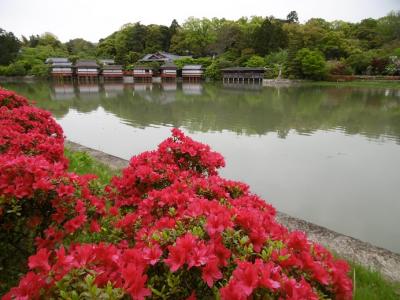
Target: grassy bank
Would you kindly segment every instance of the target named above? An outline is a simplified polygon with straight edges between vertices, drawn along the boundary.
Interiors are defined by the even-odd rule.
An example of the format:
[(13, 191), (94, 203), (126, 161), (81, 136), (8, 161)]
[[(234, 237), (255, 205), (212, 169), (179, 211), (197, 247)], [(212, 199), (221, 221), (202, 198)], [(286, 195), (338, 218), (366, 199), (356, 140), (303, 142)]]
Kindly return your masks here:
[(356, 88), (358, 87), (363, 88), (361, 87), (368, 88), (383, 88), (396, 89), (400, 89), (400, 82), (398, 81), (370, 80), (357, 80), (355, 81), (340, 82), (322, 81), (303, 81), (305, 82), (301, 84), (303, 85), (312, 86), (316, 86), (339, 87), (349, 87)]
[(395, 300), (400, 299), (400, 283), (393, 283), (388, 281), (384, 279), (380, 273), (370, 270), (364, 267), (350, 262), (351, 266), (351, 270), (353, 278), (353, 283), (355, 277), (354, 292), (354, 299), (361, 300), (379, 300), (383, 299), (388, 300)]
[(112, 169), (106, 165), (96, 160), (89, 155), (85, 152), (78, 152), (72, 151), (67, 148), (65, 150), (65, 154), (69, 161), (69, 170), (76, 173), (81, 175), (86, 174), (94, 174), (98, 176), (98, 180), (101, 184), (105, 184), (109, 183), (111, 178), (119, 173), (119, 172)]
[[(351, 268), (351, 275), (355, 281), (354, 299), (365, 300), (379, 300), (383, 299), (388, 300), (395, 300), (400, 299), (400, 283), (393, 283), (384, 279), (380, 273), (372, 271), (362, 266), (350, 262)], [(70, 161), (70, 170), (79, 174), (84, 174), (91, 173), (97, 175), (101, 184), (106, 184), (112, 176), (118, 174), (118, 172), (111, 169), (107, 166), (94, 159), (88, 154), (84, 152), (76, 152), (66, 149), (65, 153)]]

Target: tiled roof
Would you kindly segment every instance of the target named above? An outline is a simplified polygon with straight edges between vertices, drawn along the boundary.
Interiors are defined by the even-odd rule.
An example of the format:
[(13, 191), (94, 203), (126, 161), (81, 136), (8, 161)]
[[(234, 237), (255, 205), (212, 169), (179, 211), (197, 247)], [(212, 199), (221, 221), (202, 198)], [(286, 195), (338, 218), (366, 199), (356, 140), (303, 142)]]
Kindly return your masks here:
[(203, 69), (202, 65), (185, 65), (183, 68), (183, 70), (199, 70)]
[(262, 67), (229, 67), (231, 68), (226, 68), (220, 70), (222, 71), (264, 71), (266, 70)]
[(98, 65), (96, 61), (94, 60), (79, 60), (77, 61), (75, 66), (78, 67), (94, 67), (98, 68)]
[(111, 65), (115, 64), (115, 63), (114, 59), (101, 59), (98, 61), (102, 64), (107, 65)]
[(166, 63), (159, 68), (163, 69), (177, 69), (177, 67), (174, 63), (168, 62)]
[(145, 66), (136, 66), (135, 65), (134, 70), (147, 70), (147, 69), (151, 70), (152, 68), (153, 67)]
[(68, 63), (70, 62), (68, 58), (67, 58), (52, 57), (48, 58), (47, 58), (45, 62), (48, 63)]
[(152, 54), (147, 54), (139, 61), (158, 61), (171, 62), (176, 60), (178, 59), (191, 57), (189, 56), (182, 56), (166, 52), (160, 51)]
[(120, 65), (104, 65), (103, 68), (103, 70), (122, 70), (122, 66)]

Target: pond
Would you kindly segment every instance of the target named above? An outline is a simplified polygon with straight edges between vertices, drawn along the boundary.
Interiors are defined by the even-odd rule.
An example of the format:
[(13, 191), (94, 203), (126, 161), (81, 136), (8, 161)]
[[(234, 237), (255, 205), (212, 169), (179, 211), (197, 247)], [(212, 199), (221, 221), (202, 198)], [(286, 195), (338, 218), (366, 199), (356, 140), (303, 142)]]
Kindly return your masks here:
[(227, 167), (220, 172), (227, 178), (243, 181), (250, 185), (252, 191), (271, 203), (280, 211), (391, 250), (400, 254), (400, 89), (392, 89), (307, 85), (288, 87), (263, 87), (255, 85), (242, 86), (186, 83), (146, 84), (126, 84), (118, 83), (70, 85), (40, 82), (36, 83), (10, 83), (2, 85), (37, 101), (37, 105), (51, 111), (62, 126), (69, 140), (127, 159), (140, 152), (153, 149), (169, 135), (171, 127), (178, 127), (195, 139), (208, 144), (225, 157)]

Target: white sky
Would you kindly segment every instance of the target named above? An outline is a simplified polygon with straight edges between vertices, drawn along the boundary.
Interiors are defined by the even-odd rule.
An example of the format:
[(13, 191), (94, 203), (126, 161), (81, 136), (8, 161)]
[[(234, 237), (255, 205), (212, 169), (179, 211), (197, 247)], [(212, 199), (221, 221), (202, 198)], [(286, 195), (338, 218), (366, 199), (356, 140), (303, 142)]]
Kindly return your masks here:
[(292, 10), (297, 10), (301, 23), (312, 17), (319, 17), (330, 21), (338, 19), (355, 22), (368, 17), (378, 18), (385, 15), (392, 10), (400, 10), (400, 0), (261, 0), (162, 0), (143, 1), (129, 0), (0, 0), (0, 28), (11, 31), (19, 37), (23, 35), (40, 34), (46, 32), (51, 32), (64, 42), (78, 37), (95, 42), (117, 30), (124, 24), (139, 21), (144, 24), (161, 24), (169, 26), (174, 17), (181, 23), (190, 16), (211, 18), (215, 17), (231, 19), (236, 19), (242, 16), (262, 15), (283, 18)]

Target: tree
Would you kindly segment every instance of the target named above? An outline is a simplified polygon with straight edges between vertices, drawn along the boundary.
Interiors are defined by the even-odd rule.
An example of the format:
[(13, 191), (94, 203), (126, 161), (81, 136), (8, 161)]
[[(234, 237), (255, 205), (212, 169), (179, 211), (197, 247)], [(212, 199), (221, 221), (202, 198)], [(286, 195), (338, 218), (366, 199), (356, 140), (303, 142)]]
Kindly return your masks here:
[(221, 69), (231, 67), (233, 67), (234, 64), (230, 61), (229, 61), (222, 59), (216, 59), (206, 68), (205, 72), (205, 76), (213, 80), (219, 80), (222, 78), (222, 74)]
[(169, 28), (170, 37), (172, 38), (172, 36), (176, 34), (181, 27), (177, 21), (176, 19), (173, 19)]
[(215, 41), (216, 37), (216, 32), (213, 24), (210, 20), (205, 18), (201, 19), (191, 17), (186, 20), (179, 31), (174, 36), (171, 41), (171, 49), (175, 52), (183, 54), (187, 51), (191, 54), (197, 57), (211, 54), (210, 51), (210, 45)]
[(304, 47), (303, 34), (303, 28), (298, 24), (286, 24), (285, 29), (288, 35), (288, 41), (289, 39), (288, 45), (287, 62), (285, 68), (287, 73), (286, 75), (290, 77), (302, 77), (301, 69), (301, 65), (296, 59), (297, 52)]
[(57, 36), (49, 32), (45, 32), (44, 34), (40, 35), (38, 45), (46, 46), (50, 46), (54, 48), (62, 48), (62, 43), (58, 40)]
[(338, 59), (342, 57), (347, 57), (349, 48), (348, 42), (345, 38), (344, 34), (342, 32), (334, 31), (328, 31), (322, 39), (321, 44), (319, 48), (325, 55), (325, 56), (328, 60), (331, 59)]
[(151, 24), (153, 25), (146, 26), (146, 31), (144, 43), (145, 43), (145, 48), (143, 51), (146, 53), (152, 53), (163, 50), (163, 36), (161, 30), (160, 31), (160, 26)]
[(367, 69), (371, 62), (372, 58), (370, 54), (370, 53), (364, 51), (358, 50), (351, 54), (346, 60), (346, 64), (352, 68), (355, 72), (357, 74), (365, 74)]
[(211, 51), (218, 55), (219, 55), (227, 51), (236, 52), (239, 56), (240, 50), (240, 45), (243, 35), (239, 25), (235, 22), (229, 21), (225, 21), (220, 27), (217, 32), (215, 41), (210, 47)]
[(386, 16), (378, 20), (377, 28), (378, 32), (382, 35), (385, 41), (390, 41), (398, 39), (400, 39), (400, 11), (392, 11)]
[(104, 39), (101, 39), (98, 44), (96, 50), (96, 55), (99, 57), (107, 58), (112, 57), (114, 58), (116, 54), (115, 41), (115, 34), (112, 35)]
[(325, 60), (323, 54), (317, 51), (314, 51), (307, 48), (303, 48), (297, 53), (296, 57), (296, 61), (298, 61), (301, 67), (301, 71), (304, 78), (319, 80), (323, 79), (327, 73), (327, 65)]
[(356, 25), (354, 35), (357, 39), (361, 40), (363, 48), (367, 49), (371, 49), (376, 48), (382, 45), (382, 37), (379, 32), (378, 29), (378, 21), (374, 19), (370, 18), (369, 19), (365, 19), (360, 22), (360, 23)]
[(96, 48), (94, 44), (81, 38), (76, 38), (78, 39), (74, 39), (70, 40), (66, 43), (65, 44), (67, 48), (68, 53), (71, 55), (76, 55), (82, 58), (90, 58), (94, 57), (96, 52)]
[(28, 39), (24, 36), (22, 36), (22, 45), (28, 47), (34, 47), (38, 46), (40, 40), (40, 36), (38, 35), (33, 35), (29, 36), (29, 39)]
[(255, 30), (253, 38), (254, 48), (257, 54), (263, 56), (269, 53), (287, 47), (287, 33), (283, 30), (281, 22), (272, 18), (266, 18), (262, 24)]
[(292, 11), (287, 15), (286, 19), (288, 23), (299, 23), (298, 15), (296, 11)]
[(265, 59), (263, 57), (256, 55), (252, 56), (251, 56), (247, 62), (245, 64), (246, 67), (264, 67), (266, 64)]
[(0, 65), (7, 65), (11, 63), (17, 56), (18, 53), (20, 49), (21, 44), (19, 40), (16, 38), (12, 32), (7, 32), (4, 30), (0, 28)]

